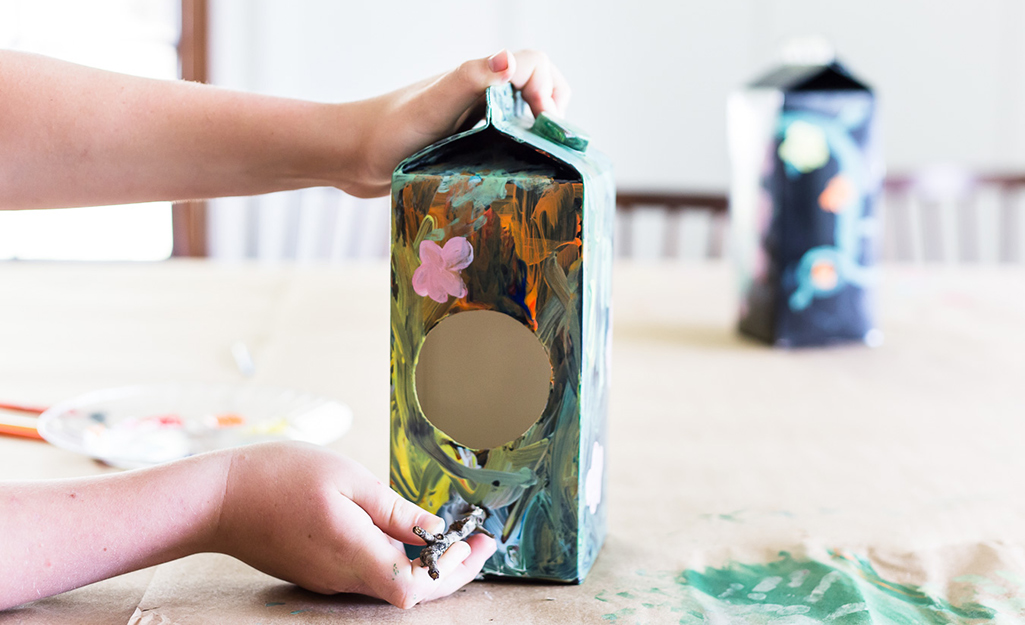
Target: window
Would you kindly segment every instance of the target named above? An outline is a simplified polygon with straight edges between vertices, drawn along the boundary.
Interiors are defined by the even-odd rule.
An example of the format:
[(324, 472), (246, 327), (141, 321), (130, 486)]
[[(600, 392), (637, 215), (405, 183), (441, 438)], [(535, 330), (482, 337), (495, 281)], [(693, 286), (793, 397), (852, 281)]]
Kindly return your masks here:
[[(178, 78), (177, 44), (180, 31), (180, 5), (178, 0), (0, 0), (0, 48), (33, 52), (108, 70), (157, 78)], [(33, 211), (0, 211), (0, 259), (109, 260), (160, 260), (168, 257), (172, 249), (172, 222), (170, 202), (134, 205)]]

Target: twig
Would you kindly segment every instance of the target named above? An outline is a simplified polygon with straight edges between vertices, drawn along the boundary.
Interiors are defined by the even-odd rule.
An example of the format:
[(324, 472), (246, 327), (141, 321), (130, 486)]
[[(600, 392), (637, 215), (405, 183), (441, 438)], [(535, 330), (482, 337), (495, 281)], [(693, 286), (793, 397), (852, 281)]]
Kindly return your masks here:
[(453, 522), (444, 534), (430, 534), (418, 526), (413, 526), (413, 532), (428, 545), (421, 550), (420, 559), (423, 565), (428, 567), (428, 573), (431, 578), (436, 580), (440, 577), (440, 572), (437, 566), (438, 559), (444, 554), (451, 545), (465, 539), (475, 532), (479, 532), (493, 538), (493, 534), (483, 528), (483, 524), (487, 514), (484, 509), (477, 506), (471, 505), (467, 515)]

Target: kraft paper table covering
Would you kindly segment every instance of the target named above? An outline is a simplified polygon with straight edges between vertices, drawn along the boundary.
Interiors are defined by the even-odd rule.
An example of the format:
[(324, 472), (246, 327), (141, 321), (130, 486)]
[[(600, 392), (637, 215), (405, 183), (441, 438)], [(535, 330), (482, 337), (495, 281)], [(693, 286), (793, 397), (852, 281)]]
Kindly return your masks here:
[[(452, 597), (404, 611), (356, 596), (323, 597), (275, 580), (225, 556), (204, 553), (0, 613), (0, 623), (301, 623), (367, 620), (386, 623), (709, 622), (866, 622), (869, 615), (898, 622), (1025, 622), (1025, 398), (1025, 267), (886, 267), (879, 295), (884, 346), (792, 351), (773, 350), (736, 337), (733, 277), (726, 264), (635, 264), (616, 266), (613, 380), (608, 457), (609, 538), (587, 581), (579, 586), (477, 581)], [(331, 447), (362, 462), (383, 479), (388, 473), (388, 270), (384, 264), (321, 266), (221, 265), (197, 260), (152, 264), (0, 264), (6, 302), (0, 309), (0, 399), (44, 405), (96, 388), (169, 380), (223, 382), (241, 381), (230, 355), (232, 341), (248, 342), (257, 364), (255, 382), (315, 392), (347, 402), (356, 413), (352, 430)], [(0, 478), (32, 479), (93, 474), (112, 470), (47, 444), (0, 437)], [(780, 592), (807, 577), (811, 580), (784, 597)]]

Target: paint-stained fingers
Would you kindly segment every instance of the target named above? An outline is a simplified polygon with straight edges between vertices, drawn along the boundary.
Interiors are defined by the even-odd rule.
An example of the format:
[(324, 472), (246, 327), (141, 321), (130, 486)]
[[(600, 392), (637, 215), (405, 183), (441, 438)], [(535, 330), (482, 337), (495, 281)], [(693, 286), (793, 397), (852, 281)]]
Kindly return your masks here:
[(431, 533), (444, 532), (445, 524), (443, 520), (412, 503), (407, 501), (377, 479), (368, 470), (353, 462), (347, 479), (339, 484), (341, 492), (364, 510), (381, 530), (391, 537), (407, 544), (418, 544), (422, 542), (412, 531), (413, 526), (419, 526)]
[(366, 567), (361, 576), (367, 588), (367, 593), (382, 599), (400, 608), (407, 609), (420, 602), (434, 597), (442, 580), (454, 576), (460, 565), (471, 556), (471, 549), (468, 544), (461, 542), (452, 545), (438, 561), (439, 580), (435, 580), (430, 577), (427, 568), (421, 566), (419, 560), (411, 561), (402, 557), (379, 557), (376, 562)]
[(457, 566), (449, 574), (440, 576), (436, 583), (436, 587), (427, 600), (435, 599), (447, 596), (451, 594), (476, 578), (489, 558), (494, 554), (496, 547), (495, 540), (481, 534), (477, 534), (468, 538), (466, 542), (471, 547), (471, 554)]

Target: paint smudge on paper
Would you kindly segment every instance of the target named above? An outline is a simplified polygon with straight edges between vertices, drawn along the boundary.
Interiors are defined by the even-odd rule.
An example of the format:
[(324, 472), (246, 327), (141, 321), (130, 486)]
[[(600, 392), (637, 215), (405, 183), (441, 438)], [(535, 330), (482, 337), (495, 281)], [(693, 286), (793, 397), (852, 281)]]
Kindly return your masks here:
[[(987, 601), (987, 605), (974, 601), (963, 601), (957, 604), (925, 588), (883, 578), (865, 558), (844, 552), (831, 552), (832, 559), (829, 563), (808, 559), (798, 559), (782, 551), (778, 560), (764, 564), (745, 564), (733, 562), (721, 568), (707, 568), (703, 571), (655, 572), (638, 571), (634, 587), (626, 591), (598, 593), (594, 598), (615, 608), (604, 615), (606, 621), (626, 623), (645, 622), (672, 615), (673, 620), (682, 624), (715, 623), (744, 623), (752, 625), (799, 625), (815, 623), (842, 623), (846, 625), (881, 623), (944, 625), (997, 622), (1000, 614), (1021, 615), (1024, 606), (1005, 597), (999, 601)], [(969, 590), (965, 595), (978, 598), (978, 593)], [(970, 579), (956, 578), (964, 582), (978, 583)], [(992, 592), (993, 581), (986, 580)]]

